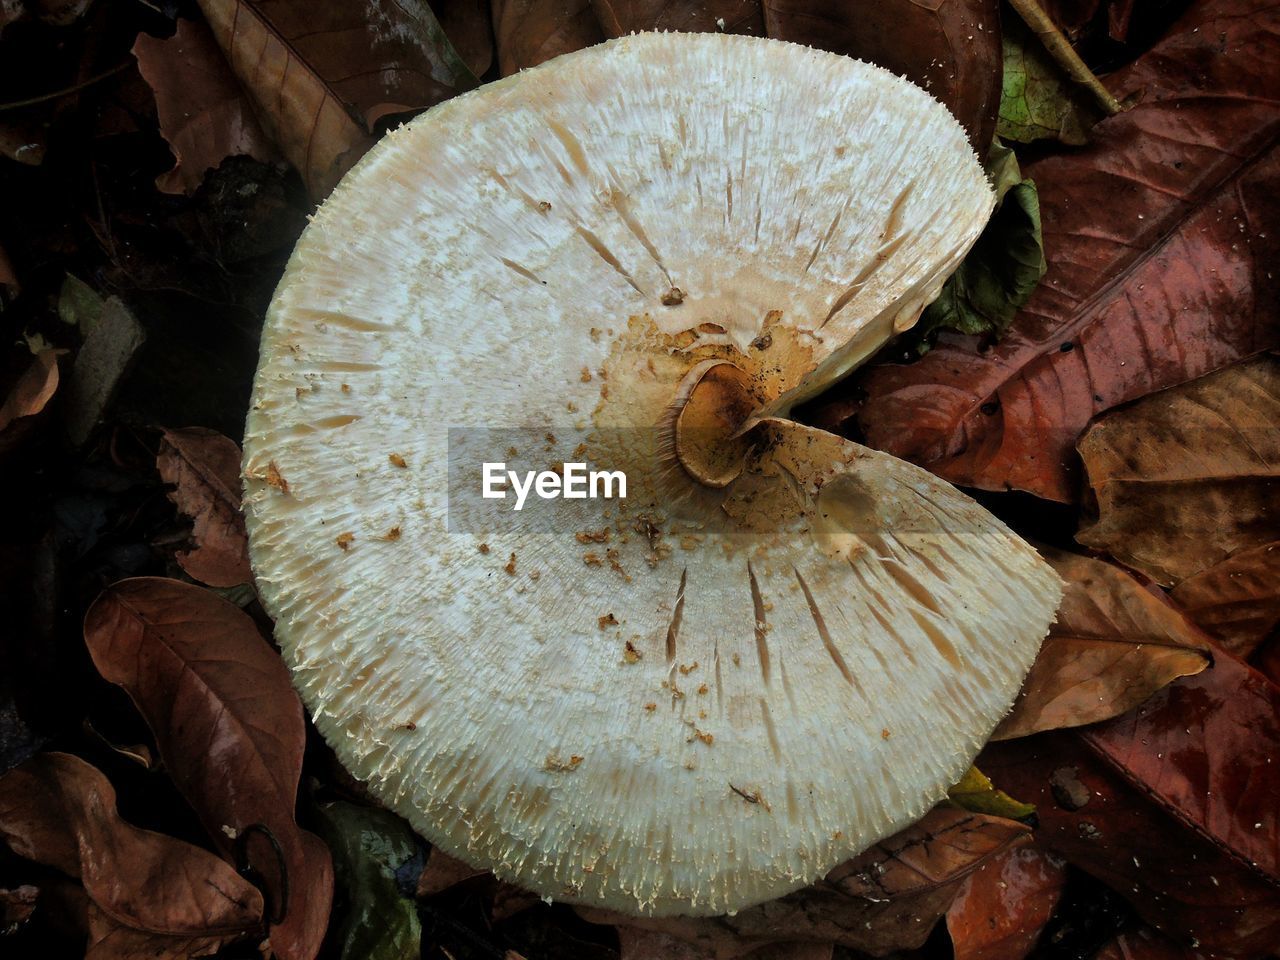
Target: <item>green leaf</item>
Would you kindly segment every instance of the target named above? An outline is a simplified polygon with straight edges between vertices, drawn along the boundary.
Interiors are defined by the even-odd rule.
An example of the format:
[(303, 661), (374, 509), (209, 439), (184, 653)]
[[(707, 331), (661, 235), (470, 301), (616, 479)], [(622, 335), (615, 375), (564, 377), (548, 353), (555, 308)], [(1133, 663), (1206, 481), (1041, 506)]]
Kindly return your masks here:
[(996, 139), (989, 157), (986, 170), (998, 196), (997, 206), (987, 226), (963, 262), (945, 284), (939, 297), (925, 309), (918, 324), (908, 333), (909, 343), (920, 355), (928, 351), (938, 330), (947, 329), (975, 335), (1003, 333), (1035, 288), (1046, 269), (1042, 238), (1038, 196), (1033, 180), (1022, 178), (1014, 152)]
[(1007, 17), (1002, 24), (1003, 36), (1003, 84), (997, 124), (997, 136), (1014, 142), (1029, 143), (1041, 139), (1054, 139), (1066, 144), (1079, 145), (1087, 142), (1087, 131), (1102, 116), (1092, 102), (1047, 53), (1041, 42), (1018, 17)]
[(1021, 820), (1035, 813), (1036, 806), (1018, 801), (994, 787), (993, 782), (975, 767), (970, 767), (962, 779), (948, 791), (948, 797), (956, 805), (971, 812), (1017, 820)]
[(416, 849), (414, 835), (404, 821), (387, 811), (338, 801), (319, 808), (319, 828), (333, 855), (337, 885), (346, 895), (346, 907), (334, 939), (342, 960), (418, 960), (420, 955), (421, 926), (414, 903), (400, 895), (395, 876), (396, 869), (414, 856)]

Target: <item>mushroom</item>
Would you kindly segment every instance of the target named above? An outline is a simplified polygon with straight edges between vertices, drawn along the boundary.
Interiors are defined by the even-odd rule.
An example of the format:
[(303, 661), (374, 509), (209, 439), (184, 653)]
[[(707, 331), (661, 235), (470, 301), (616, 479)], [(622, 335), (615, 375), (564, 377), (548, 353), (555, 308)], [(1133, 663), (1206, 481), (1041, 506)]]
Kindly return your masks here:
[[(788, 419), (792, 406), (841, 377), (915, 320), (972, 244), (992, 209), (993, 195), (959, 125), (924, 91), (872, 65), (786, 43), (726, 35), (643, 34), (592, 47), (451, 100), (387, 135), (339, 185), (302, 236), (268, 313), (244, 447), (247, 524), (258, 585), (285, 659), (322, 735), (372, 793), (444, 851), (551, 898), (650, 915), (726, 913), (795, 890), (922, 815), (958, 779), (1013, 700), (1057, 606), (1061, 584), (1037, 554), (976, 503), (918, 467)], [(578, 461), (627, 474), (627, 496), (531, 502), (524, 510), (478, 495), (481, 459), (534, 467)]]

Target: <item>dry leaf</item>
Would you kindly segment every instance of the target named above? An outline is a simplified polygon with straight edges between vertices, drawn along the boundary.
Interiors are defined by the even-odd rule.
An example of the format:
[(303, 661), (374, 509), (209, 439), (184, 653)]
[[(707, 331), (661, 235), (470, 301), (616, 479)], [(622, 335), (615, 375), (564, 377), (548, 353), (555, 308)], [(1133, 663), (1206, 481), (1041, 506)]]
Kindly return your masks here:
[(265, 162), (274, 162), (279, 156), (262, 128), (206, 23), (179, 19), (175, 34), (167, 40), (139, 34), (132, 49), (140, 72), (154, 93), (161, 134), (170, 146), (176, 160), (175, 167), (156, 178), (157, 187), (164, 192), (193, 194), (203, 181), (206, 172), (230, 156), (248, 155)]
[(0, 431), (3, 431), (18, 419), (38, 414), (43, 410), (56, 391), (59, 383), (58, 356), (66, 351), (50, 348), (41, 351), (35, 355), (30, 365), (13, 386), (0, 408)]
[(1176, 678), (1198, 673), (1208, 665), (1207, 640), (1169, 603), (1151, 593), (1126, 572), (1102, 561), (1051, 549), (1041, 550), (1067, 585), (1056, 619), (1011, 711), (993, 733), (993, 739), (1008, 739), (1053, 729), (1085, 725), (1110, 718), (1133, 708)]
[(215, 947), (260, 928), (264, 903), (258, 890), (213, 854), (172, 837), (133, 826), (118, 817), (115, 792), (102, 772), (80, 759), (65, 753), (46, 753), (33, 758), (0, 778), (0, 834), (16, 854), (52, 867), (81, 880), (88, 895), (113, 926), (125, 929), (144, 942), (172, 936), (207, 939)]
[(240, 491), (240, 449), (233, 441), (215, 431), (194, 427), (165, 431), (157, 458), (157, 468), (163, 481), (176, 487), (168, 495), (181, 512), (192, 519), (194, 550), (176, 555), (178, 562), (193, 578), (214, 587), (232, 587), (251, 580)]
[(965, 878), (990, 858), (1028, 841), (1030, 829), (1012, 820), (973, 814), (944, 805), (933, 809), (915, 824), (833, 870), (826, 878), (796, 893), (723, 917), (641, 919), (592, 908), (578, 908), (578, 912), (591, 922), (617, 924), (660, 933), (713, 952), (721, 960), (743, 957), (764, 944), (795, 941), (834, 943), (876, 955), (919, 947), (952, 903)]
[[(270, 927), (271, 946), (281, 960), (312, 960), (320, 948), (332, 902), (333, 874), (328, 850), (318, 838), (296, 826), (294, 814), (305, 736), (302, 707), (283, 662), (261, 636), (250, 616), (203, 588), (160, 578), (137, 578), (119, 582), (103, 591), (85, 616), (85, 639), (95, 664), (105, 679), (123, 686), (150, 726), (165, 767), (225, 857), (233, 857), (240, 834), (254, 868), (264, 876), (273, 898), (268, 914), (280, 914), (279, 893), (288, 886), (283, 921)], [(282, 851), (287, 886), (283, 881), (262, 827), (268, 829)]]
[(494, 25), (500, 71), (504, 77), (557, 56), (593, 45), (606, 39), (589, 0), (492, 0)]
[(1076, 537), (1081, 543), (1106, 552), (1168, 587), (1208, 570), (1235, 554), (1274, 542), (1280, 529), (1280, 359), (1264, 355), (1168, 391), (1152, 395), (1098, 420), (1081, 440), (1079, 448), (1088, 475), (1096, 521), (1083, 527)]
[(1236, 552), (1220, 562), (1180, 582), (1170, 595), (1186, 615), (1232, 653), (1247, 658), (1280, 624), (1280, 540)]
[(1065, 862), (1032, 846), (1022, 846), (989, 860), (970, 875), (946, 915), (947, 925), (954, 948), (954, 960), (1023, 960), (1032, 950), (1060, 900), (1066, 878)]
[(1275, 304), (1280, 293), (1280, 231), (1268, 227), (1280, 218), (1280, 44), (1280, 12), (1266, 0), (1200, 0), (1151, 51), (1107, 79), (1120, 99), (1142, 91), (1144, 98), (1135, 108), (1097, 124), (1089, 146), (1040, 158), (1023, 169), (1038, 187), (1048, 272), (1001, 341), (992, 346), (973, 337), (944, 333), (927, 356), (910, 365), (888, 364), (866, 369), (853, 382), (868, 394), (857, 420), (869, 443), (963, 485), (995, 490), (1014, 488), (1064, 502), (1077, 498), (1080, 468), (1073, 446), (1093, 415), (1152, 392), (1197, 377), (1280, 343)]

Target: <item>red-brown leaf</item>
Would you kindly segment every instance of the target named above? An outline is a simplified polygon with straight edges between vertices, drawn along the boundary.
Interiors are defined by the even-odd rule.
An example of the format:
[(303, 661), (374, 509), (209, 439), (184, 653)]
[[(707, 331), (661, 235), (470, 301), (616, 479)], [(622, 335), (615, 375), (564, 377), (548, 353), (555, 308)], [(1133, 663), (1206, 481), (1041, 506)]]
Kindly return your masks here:
[(977, 761), (1003, 784), (1037, 806), (1037, 843), (1094, 876), (1130, 902), (1145, 921), (1179, 939), (1196, 938), (1206, 950), (1235, 958), (1262, 957), (1280, 940), (1280, 888), (1152, 801), (1095, 754), (1074, 731), (1062, 731), (988, 746)]
[(1171, 596), (1184, 613), (1228, 650), (1238, 656), (1247, 657), (1280, 625), (1280, 556), (1280, 540), (1234, 553), (1218, 563), (1182, 581), (1173, 589)]
[(721, 32), (735, 34), (764, 35), (764, 17), (760, 0), (686, 0), (679, 2), (668, 0), (590, 0), (605, 36), (616, 37), (643, 30), (662, 30), (686, 32)]
[(1123, 570), (1102, 561), (1046, 548), (1041, 551), (1065, 582), (1064, 596), (1054, 623), (1012, 709), (992, 736), (1002, 740), (1058, 728), (1079, 726), (1109, 719), (1133, 708), (1171, 681), (1206, 669), (1208, 640), (1166, 601), (1156, 596)]
[(1142, 927), (1137, 930), (1122, 934), (1102, 946), (1094, 956), (1094, 960), (1209, 960), (1206, 955), (1195, 949), (1175, 942), (1149, 928)]
[(240, 482), (240, 449), (232, 440), (204, 427), (165, 431), (157, 458), (157, 468), (163, 481), (176, 486), (169, 496), (181, 512), (192, 519), (194, 550), (177, 554), (178, 563), (194, 578), (213, 587), (229, 587), (248, 582), (251, 578), (247, 549), (247, 539), (241, 507)]
[(874, 3), (833, 3), (828, 0), (765, 0), (765, 23), (769, 37), (797, 42), (876, 63), (917, 83), (948, 107), (968, 132), (976, 152), (984, 158), (992, 142), (1000, 99), (1002, 60), (999, 3), (995, 0), (936, 0), (926, 3), (915, 0), (878, 0)]
[(1247, 665), (1224, 652), (1218, 652), (1213, 666), (1197, 676), (1182, 679), (1164, 689), (1139, 709), (1081, 734), (1085, 740), (1130, 780), (1179, 817), (1238, 858), (1280, 883), (1280, 735), (1280, 689)]
[(768, 942), (811, 941), (839, 944), (876, 955), (919, 947), (951, 904), (966, 877), (991, 858), (1027, 842), (1030, 830), (1016, 821), (970, 813), (944, 804), (934, 809), (914, 825), (834, 869), (826, 878), (796, 893), (724, 917), (643, 919), (623, 917), (610, 911), (581, 907), (579, 912), (592, 922), (619, 924), (661, 933), (714, 952), (722, 960), (741, 956)]
[(88, 895), (112, 924), (138, 934), (209, 939), (216, 946), (259, 928), (263, 911), (262, 894), (215, 855), (178, 839), (130, 825), (117, 814), (115, 792), (103, 773), (74, 755), (50, 752), (33, 758), (0, 778), (0, 834), (16, 854), (50, 866), (81, 880)]
[(969, 876), (946, 915), (947, 925), (954, 948), (954, 960), (1021, 960), (1029, 954), (1060, 900), (1066, 877), (1065, 865), (1061, 859), (1029, 845), (1011, 850), (986, 862)]
[(157, 188), (166, 193), (193, 193), (203, 181), (206, 172), (230, 156), (248, 155), (269, 163), (279, 158), (274, 146), (264, 132), (207, 24), (179, 19), (175, 34), (166, 40), (139, 33), (132, 49), (140, 72), (154, 93), (162, 137), (168, 142), (176, 160), (175, 167), (156, 178)]
[[(296, 826), (294, 812), (305, 737), (302, 708), (283, 662), (262, 638), (249, 615), (205, 589), (172, 580), (138, 577), (108, 587), (88, 610), (85, 626), (86, 643), (102, 676), (124, 687), (151, 727), (165, 767), (225, 856), (233, 854), (233, 837), (258, 824), (267, 827), (282, 849), (289, 893), (283, 921), (270, 929), (271, 946), (282, 960), (312, 960), (323, 938), (332, 898), (333, 874), (328, 850), (318, 838)], [(277, 898), (282, 885), (267, 843), (252, 836), (248, 845), (252, 864), (266, 876)]]
[(1063, 502), (1076, 498), (1079, 478), (1074, 443), (1094, 413), (1197, 377), (1280, 343), (1274, 308), (1279, 288), (1274, 264), (1280, 259), (1280, 153), (1274, 148), (1280, 129), (1280, 11), (1270, 0), (1200, 0), (1156, 48), (1107, 80), (1118, 98), (1142, 92), (1141, 104), (1096, 126), (1091, 146), (1030, 163), (1024, 172), (1038, 184), (1049, 271), (1000, 344), (984, 350), (974, 338), (944, 333), (935, 349), (914, 365), (872, 367), (856, 380), (869, 396), (857, 420), (871, 444), (921, 464), (957, 483), (988, 489), (1016, 488)]
[(493, 18), (500, 70), (503, 76), (511, 75), (519, 70), (539, 64), (556, 56), (588, 47), (606, 39), (589, 0), (492, 0)]

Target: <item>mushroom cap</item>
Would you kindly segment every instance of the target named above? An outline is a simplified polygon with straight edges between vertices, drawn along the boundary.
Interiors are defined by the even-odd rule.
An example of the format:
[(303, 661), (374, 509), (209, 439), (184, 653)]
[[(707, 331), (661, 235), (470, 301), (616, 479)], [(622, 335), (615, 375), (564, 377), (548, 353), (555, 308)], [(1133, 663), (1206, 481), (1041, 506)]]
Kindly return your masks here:
[[(285, 659), (322, 735), (373, 794), (445, 851), (549, 897), (650, 915), (726, 913), (794, 890), (919, 817), (958, 779), (1014, 698), (1059, 602), (1059, 580), (1036, 554), (977, 504), (918, 467), (786, 419), (790, 406), (839, 377), (916, 319), (981, 231), (994, 199), (960, 126), (920, 88), (866, 63), (774, 41), (719, 35), (642, 34), (584, 50), (446, 102), (385, 137), (341, 183), (302, 236), (268, 313), (244, 448), (247, 523), (256, 578)], [(575, 461), (627, 473), (626, 499), (494, 500), (480, 497), (482, 461), (522, 471)]]

